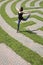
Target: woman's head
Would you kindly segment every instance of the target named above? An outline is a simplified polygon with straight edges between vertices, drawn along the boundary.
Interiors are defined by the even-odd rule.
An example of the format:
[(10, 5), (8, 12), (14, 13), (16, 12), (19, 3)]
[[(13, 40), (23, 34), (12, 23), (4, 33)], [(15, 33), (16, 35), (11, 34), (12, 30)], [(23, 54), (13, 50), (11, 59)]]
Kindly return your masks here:
[(23, 11), (23, 7), (22, 8), (21, 6), (20, 11)]

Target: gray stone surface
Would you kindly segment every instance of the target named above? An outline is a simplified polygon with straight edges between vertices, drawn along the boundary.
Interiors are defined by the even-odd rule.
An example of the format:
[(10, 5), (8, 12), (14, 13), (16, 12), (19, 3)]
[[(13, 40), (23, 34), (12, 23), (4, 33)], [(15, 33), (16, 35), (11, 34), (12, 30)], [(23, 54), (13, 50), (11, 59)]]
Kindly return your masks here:
[(31, 65), (31, 64), (27, 62), (22, 58), (18, 55), (11, 49), (8, 47), (3, 43), (1, 43), (0, 46), (0, 65)]

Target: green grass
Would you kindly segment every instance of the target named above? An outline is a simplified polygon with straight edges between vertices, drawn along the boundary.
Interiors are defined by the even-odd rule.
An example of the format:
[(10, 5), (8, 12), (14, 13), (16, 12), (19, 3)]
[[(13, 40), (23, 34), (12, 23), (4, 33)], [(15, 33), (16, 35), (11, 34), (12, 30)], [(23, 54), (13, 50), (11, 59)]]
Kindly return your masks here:
[[(26, 8), (25, 5), (26, 2), (29, 1), (29, 0), (26, 1), (25, 0), (22, 4), (22, 5), (24, 8), (24, 10), (31, 10), (32, 9), (31, 13), (32, 12), (38, 12), (39, 14), (43, 14), (43, 12), (39, 10), (37, 10), (38, 8), (35, 8), (36, 9), (35, 11), (34, 8), (30, 8)], [(17, 1), (13, 3), (11, 7), (13, 13), (16, 14), (17, 14), (17, 11), (15, 7), (16, 3), (20, 1)], [(33, 1), (36, 2), (38, 0)], [(32, 1), (31, 3), (33, 3)], [(42, 7), (38, 7), (40, 8)]]
[(23, 2), (22, 5), (24, 8), (25, 9), (29, 9), (25, 7), (26, 2), (31, 0), (27, 0)]
[[(33, 65), (43, 65), (43, 58), (39, 56), (39, 55), (28, 48), (22, 45), (21, 43), (14, 39), (10, 36), (1, 28), (0, 29), (0, 43), (4, 42), (2, 43), (4, 43), (11, 48), (12, 48), (13, 52), (14, 51), (28, 62), (29, 62)], [(24, 27), (28, 26), (29, 25), (36, 24), (32, 21), (25, 23), (22, 24), (21, 22), (20, 29), (20, 30), (24, 31), (20, 33), (22, 33), (28, 37), (32, 38), (33, 40), (40, 43), (41, 44), (43, 44), (43, 38), (42, 38), (39, 36), (35, 34), (30, 31), (26, 31)], [(6, 22), (14, 28), (17, 29), (17, 24), (14, 22), (18, 19), (16, 18), (9, 18), (6, 13), (4, 8), (5, 8), (6, 5), (9, 1), (3, 5), (2, 6), (0, 9), (1, 16), (5, 19)], [(16, 13), (15, 11), (14, 13)], [(41, 13), (43, 13), (42, 11)]]
[(43, 7), (39, 7), (31, 8), (32, 7), (34, 7), (35, 2), (39, 0), (35, 0), (30, 3), (30, 7), (26, 7), (25, 6), (26, 2), (29, 1), (29, 0), (25, 1), (22, 3), (22, 7), (23, 6), (25, 10), (36, 9), (41, 8)]
[(38, 29), (43, 31), (43, 27), (40, 28)]
[(12, 48), (13, 52), (14, 51), (23, 58), (28, 62), (29, 62), (33, 65), (43, 65), (43, 58), (39, 56), (39, 55), (28, 48), (24, 46), (19, 42), (11, 37), (1, 28), (0, 29), (0, 43), (4, 42), (2, 43), (4, 43), (11, 48)]
[(25, 27), (35, 24), (35, 22), (31, 21), (27, 21), (29, 22), (21, 23), (21, 27)]
[[(16, 10), (15, 6), (18, 1), (17, 1), (13, 3), (11, 7), (13, 13), (16, 14), (17, 14), (17, 10)], [(30, 12), (34, 12), (32, 13), (37, 12), (40, 14), (43, 14), (43, 12), (39, 10), (37, 10), (37, 7), (35, 11), (34, 9)], [(22, 7), (23, 6), (25, 10), (29, 10), (30, 9), (31, 10), (33, 8), (25, 8), (24, 5), (27, 1), (25, 1), (22, 3)]]
[(22, 4), (22, 6), (23, 6), (25, 10), (28, 10), (32, 8), (30, 8), (31, 6), (35, 6), (34, 5), (37, 0), (32, 1), (30, 4), (30, 7), (29, 7), (25, 7), (26, 2), (31, 0), (26, 0), (28, 1), (24, 1)]
[(38, 1), (39, 0), (35, 0), (31, 2), (30, 5), (30, 6), (34, 6), (36, 4), (34, 3)]
[(32, 17), (37, 19), (43, 22), (43, 18), (41, 18), (41, 17), (36, 15), (32, 15), (31, 17), (32, 19)]
[(0, 0), (1, 3), (3, 0)]
[(43, 1), (41, 1), (40, 4), (41, 7), (43, 7)]
[(31, 11), (32, 13), (36, 12), (40, 14), (43, 14), (43, 12), (39, 10), (35, 10)]
[[(43, 45), (43, 38), (30, 31), (26, 31), (24, 27), (26, 27), (29, 24), (26, 24), (24, 23), (20, 25), (20, 30), (25, 31), (25, 32), (19, 32), (32, 39), (32, 40), (34, 40), (34, 42), (36, 42), (42, 44)], [(5, 11), (5, 7), (8, 2), (7, 3), (3, 4), (3, 6), (1, 7), (1, 14), (2, 16), (9, 25), (11, 25), (13, 28), (17, 29), (17, 24), (14, 21), (17, 20), (17, 18), (10, 18), (7, 15)], [(32, 25), (33, 23), (31, 24)], [(29, 25), (30, 25), (30, 24)], [(24, 25), (24, 26), (23, 26)]]
[[(16, 7), (15, 9), (14, 7), (17, 2), (15, 4), (14, 2), (12, 6), (11, 7), (12, 10), (16, 15), (17, 13)], [(41, 16), (34, 15), (30, 17), (33, 17), (41, 21), (43, 21), (43, 18), (39, 17)], [(31, 11), (32, 13), (37, 12), (40, 14), (43, 14), (43, 12), (42, 12), (38, 10), (34, 10), (36, 11)], [(26, 1), (22, 2), (25, 3), (26, 3)], [(23, 4), (22, 6), (24, 6)], [(32, 23), (32, 22), (31, 21), (31, 23)]]
[(18, 1), (19, 2), (21, 0), (18, 0), (12, 4), (11, 8), (13, 13), (15, 14), (19, 13), (18, 12), (15, 7)]

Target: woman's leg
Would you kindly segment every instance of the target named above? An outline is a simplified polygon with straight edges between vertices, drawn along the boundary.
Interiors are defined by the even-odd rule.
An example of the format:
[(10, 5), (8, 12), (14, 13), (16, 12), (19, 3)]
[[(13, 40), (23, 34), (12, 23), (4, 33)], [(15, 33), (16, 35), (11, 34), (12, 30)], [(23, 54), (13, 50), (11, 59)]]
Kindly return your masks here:
[(26, 21), (30, 16), (29, 14), (27, 17), (22, 19), (22, 20)]
[(20, 23), (21, 20), (18, 20), (18, 22), (17, 33), (19, 31)]

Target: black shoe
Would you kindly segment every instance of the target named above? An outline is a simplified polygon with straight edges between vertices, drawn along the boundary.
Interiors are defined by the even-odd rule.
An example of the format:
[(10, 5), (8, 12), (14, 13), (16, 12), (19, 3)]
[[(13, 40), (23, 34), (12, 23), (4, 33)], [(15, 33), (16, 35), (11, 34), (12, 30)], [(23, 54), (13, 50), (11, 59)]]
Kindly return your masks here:
[(17, 33), (19, 33), (19, 30), (17, 30)]

